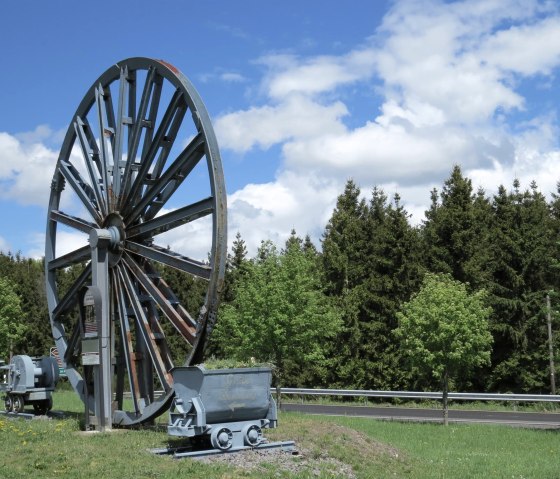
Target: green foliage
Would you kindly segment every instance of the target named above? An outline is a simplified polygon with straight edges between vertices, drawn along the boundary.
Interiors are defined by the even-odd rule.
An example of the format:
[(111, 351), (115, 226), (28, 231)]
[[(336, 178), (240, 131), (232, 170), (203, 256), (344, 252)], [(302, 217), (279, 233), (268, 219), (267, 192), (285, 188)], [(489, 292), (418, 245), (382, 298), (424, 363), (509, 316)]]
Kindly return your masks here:
[(440, 196), (436, 190), (432, 190), (432, 203), (430, 208), (426, 213), (426, 219), (423, 230), (426, 267), (433, 272), (449, 273), (457, 280), (468, 283), (473, 287), (479, 287), (481, 280), (476, 262), (483, 250), (481, 239), (485, 237), (488, 224), (488, 210), (483, 191), (479, 191), (477, 195), (473, 194), (472, 184), (470, 179), (464, 177), (459, 166), (455, 165), (452, 170), (451, 174), (444, 185)]
[[(550, 392), (545, 302), (546, 293), (552, 297), (554, 349), (560, 351), (559, 319), (560, 281), (560, 184), (549, 202), (533, 182), (524, 192), (516, 179), (510, 191), (501, 185), (493, 197), (487, 197), (484, 190), (473, 191), (473, 184), (456, 165), (440, 189), (431, 191), (431, 203), (422, 226), (413, 227), (399, 196), (388, 197), (381, 188), (374, 188), (369, 198), (363, 196), (356, 182), (348, 180), (322, 236), (322, 249), (318, 250), (308, 235), (303, 240), (293, 231), (281, 252), (271, 242), (264, 242), (253, 260), (248, 257), (246, 243), (238, 232), (228, 257), (222, 306), (218, 314), (217, 337), (211, 336), (206, 351), (207, 357), (280, 362), (284, 382), (296, 386), (318, 386), (364, 389), (432, 389), (439, 386), (432, 377), (422, 377), (403, 367), (403, 351), (392, 332), (397, 326), (397, 313), (418, 291), (425, 272), (444, 273), (465, 284), (468, 291), (487, 290), (486, 304), (493, 309), (488, 322), (493, 339), (491, 366), (480, 367), (476, 375), (460, 374), (454, 378), (454, 388), (465, 391)], [(53, 344), (46, 301), (43, 261), (0, 253), (0, 277), (8, 278), (19, 297), (25, 333), (12, 342), (15, 354), (46, 355)], [(188, 312), (196, 319), (206, 294), (207, 282), (157, 264), (157, 270)], [(164, 318), (161, 322), (173, 358), (180, 362), (191, 349)], [(60, 297), (83, 271), (84, 263), (56, 272)], [(60, 319), (71, 330), (76, 320), (76, 312), (70, 312)]]
[(400, 340), (402, 348), (409, 357), (414, 367), (429, 374), (438, 379), (443, 379), (445, 374), (454, 377), (460, 374), (466, 374), (473, 369), (489, 363), (492, 340), (488, 325), (491, 308), (486, 305), (486, 293), (482, 291), (469, 293), (465, 284), (455, 281), (448, 275), (427, 273), (420, 290), (412, 299), (403, 306), (403, 310), (397, 314), (400, 326), (395, 330), (395, 336)]
[(288, 241), (285, 250), (279, 253), (272, 243), (263, 241), (255, 261), (247, 263), (245, 273), (235, 284), (235, 299), (222, 307), (214, 337), (224, 355), (244, 362), (253, 358), (260, 362), (272, 362), (276, 368), (276, 376), (279, 381), (293, 384), (304, 368), (315, 380), (325, 376), (329, 363), (325, 353), (325, 345), (338, 333), (339, 327), (338, 317), (328, 298), (322, 293), (317, 277), (314, 273), (315, 263), (303, 250), (299, 241)]
[(361, 389), (397, 389), (405, 386), (408, 381), (399, 365), (400, 352), (390, 332), (396, 327), (395, 315), (403, 301), (407, 300), (416, 289), (421, 279), (422, 269), (420, 259), (418, 231), (409, 225), (407, 211), (402, 207), (398, 194), (390, 204), (381, 188), (374, 188), (369, 205), (359, 198), (359, 189), (350, 181), (339, 198), (323, 239), (323, 263), (327, 280), (327, 290), (337, 301), (343, 317), (343, 330), (338, 338), (336, 352), (338, 359), (331, 382), (339, 386)]
[(25, 334), (20, 336), (18, 340), (14, 342), (14, 354), (20, 354), (39, 355), (48, 354), (49, 348), (53, 345), (47, 307), (45, 291), (44, 268), (43, 261), (23, 258), (19, 253), (15, 255), (0, 253), (0, 277), (8, 278), (12, 285), (15, 292), (19, 297), (22, 314), (20, 318), (26, 328)]
[(219, 359), (212, 357), (206, 360), (201, 364), (205, 369), (212, 370), (221, 369), (244, 368), (253, 368), (266, 367), (273, 368), (273, 365), (269, 363), (260, 363), (251, 358), (247, 361), (242, 361), (234, 359), (227, 358), (223, 359)]
[(493, 390), (518, 391), (548, 391), (548, 358), (545, 307), (545, 296), (551, 289), (558, 289), (558, 275), (553, 266), (556, 250), (558, 224), (550, 213), (549, 206), (533, 182), (529, 190), (521, 191), (517, 179), (513, 185), (513, 190), (508, 192), (504, 187), (500, 187), (492, 202), (493, 218), (491, 234), (492, 240), (488, 245), (489, 258), (484, 267), (490, 299), (494, 311), (491, 318), (491, 327), (495, 340), (492, 362), (494, 368), (489, 374), (489, 385)]
[(23, 313), (20, 299), (16, 293), (12, 284), (5, 278), (0, 278), (0, 358), (8, 359), (13, 344), (22, 338), (26, 330), (23, 320)]

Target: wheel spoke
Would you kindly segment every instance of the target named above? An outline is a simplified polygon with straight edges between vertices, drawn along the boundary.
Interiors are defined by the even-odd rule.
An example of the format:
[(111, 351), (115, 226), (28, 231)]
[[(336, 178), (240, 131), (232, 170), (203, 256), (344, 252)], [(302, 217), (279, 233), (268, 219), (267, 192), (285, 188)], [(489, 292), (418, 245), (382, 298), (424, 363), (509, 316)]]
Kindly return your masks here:
[[(91, 184), (99, 209), (103, 214), (107, 214), (107, 209), (99, 181), (100, 173), (99, 149), (91, 132), (91, 128), (87, 122), (87, 119), (83, 120), (78, 116), (74, 123), (74, 127), (80, 146), (86, 167), (90, 178)], [(97, 174), (94, 169), (94, 165), (97, 166)]]
[(143, 214), (145, 209), (149, 207), (148, 211), (144, 214), (146, 220), (154, 217), (172, 194), (198, 163), (204, 155), (204, 136), (199, 132), (195, 137), (177, 158), (146, 192), (127, 218), (130, 225), (135, 221)]
[(171, 374), (167, 370), (156, 343), (156, 339), (151, 329), (143, 307), (139, 299), (130, 276), (124, 268), (118, 268), (122, 283), (125, 287), (129, 302), (135, 314), (136, 320), (136, 325), (140, 330), (143, 341), (146, 346), (157, 374), (160, 382), (166, 391), (171, 388), (172, 380)]
[(146, 129), (145, 133), (145, 137), (141, 154), (141, 158), (145, 158), (149, 151), (153, 142), (153, 138), (156, 127), (156, 123), (158, 114), (161, 97), (161, 94), (163, 86), (163, 77), (157, 73), (154, 80), (153, 94), (151, 99), (150, 108), (147, 120), (145, 124)]
[(116, 289), (115, 293), (119, 315), (122, 347), (122, 351), (124, 356), (134, 408), (138, 414), (140, 411), (139, 404), (140, 392), (136, 364), (133, 358), (134, 352), (130, 327), (128, 319), (127, 305), (124, 293), (125, 289), (122, 283), (122, 274), (120, 271), (121, 266), (119, 264), (117, 267), (118, 274), (115, 275), (115, 279)]
[(114, 137), (114, 129), (111, 129), (107, 124), (108, 111), (107, 110), (107, 104), (111, 105), (110, 111), (112, 111), (112, 103), (108, 100), (109, 94), (109, 90), (105, 90), (100, 84), (95, 92), (100, 139), (99, 140), (101, 146), (100, 153), (100, 161), (102, 172), (102, 184), (103, 182), (106, 197), (105, 200), (108, 207), (108, 211), (112, 211), (112, 203), (111, 184), (109, 180), (110, 158), (107, 142), (112, 142), (112, 137)]
[(91, 215), (93, 219), (99, 223), (101, 222), (101, 218), (99, 210), (95, 206), (95, 195), (92, 189), (83, 179), (78, 171), (70, 162), (64, 161), (60, 161), (59, 166), (60, 171), (78, 196), (83, 204)]
[(165, 232), (213, 213), (214, 209), (214, 197), (209, 197), (198, 202), (178, 209), (166, 214), (157, 217), (133, 227), (127, 230), (127, 237), (138, 241), (142, 239), (146, 239)]
[(191, 344), (193, 343), (196, 332), (195, 328), (187, 324), (188, 318), (182, 317), (180, 309), (176, 310), (169, 300), (158, 287), (134, 260), (130, 255), (126, 255), (124, 262), (136, 279), (157, 304), (161, 310), (185, 340)]
[(192, 328), (196, 328), (197, 324), (196, 322), (189, 313), (183, 306), (167, 283), (156, 270), (150, 261), (146, 261), (144, 265), (144, 272), (151, 278), (157, 278), (157, 287), (162, 293), (174, 306), (181, 316)]
[(69, 364), (73, 364), (72, 359), (79, 354), (79, 349), (81, 345), (80, 341), (81, 337), (81, 330), (80, 319), (75, 326), (69, 339), (63, 357), (64, 363)]
[(197, 261), (164, 248), (154, 245), (148, 246), (138, 243), (130, 241), (125, 241), (125, 249), (136, 254), (190, 274), (197, 277), (208, 280), (210, 276), (211, 270), (210, 265)]
[(164, 360), (168, 366), (167, 369), (170, 371), (174, 366), (174, 365), (170, 350), (167, 344), (166, 340), (166, 336), (162, 328), (157, 307), (154, 302), (150, 302), (147, 307), (150, 324), (154, 335), (158, 341), (158, 346)]
[(63, 298), (59, 300), (52, 313), (53, 319), (57, 320), (63, 314), (75, 306), (78, 301), (78, 293), (85, 284), (91, 273), (91, 263), (84, 268), (84, 270), (66, 293)]
[(142, 187), (146, 181), (148, 173), (152, 165), (157, 153), (160, 148), (166, 148), (166, 143), (169, 144), (166, 134), (175, 116), (179, 110), (185, 108), (185, 104), (183, 94), (180, 90), (176, 90), (171, 100), (153, 139), (146, 153), (142, 155), (141, 162), (137, 175), (129, 191), (124, 200), (124, 204), (127, 205), (135, 203), (137, 197), (138, 197)]
[(95, 224), (83, 219), (69, 215), (59, 210), (54, 210), (49, 213), (49, 219), (62, 223), (66, 225), (88, 234), (93, 229), (99, 226)]
[(51, 271), (62, 268), (64, 268), (91, 258), (91, 247), (87, 245), (71, 252), (52, 260), (48, 262), (48, 270)]
[[(134, 120), (134, 124), (130, 131), (127, 162), (125, 168), (122, 181), (122, 187), (123, 191), (127, 191), (130, 183), (132, 172), (132, 167), (135, 162), (143, 127), (149, 126), (149, 122), (145, 118), (149, 102), (152, 95), (156, 93), (157, 89), (155, 88), (156, 76), (156, 69), (151, 67), (148, 72), (141, 99), (138, 111), (134, 114), (132, 106), (132, 97), (129, 103), (131, 110), (129, 114)], [(161, 85), (161, 77), (158, 77)], [(122, 197), (120, 207), (122, 208)]]
[(127, 103), (130, 99), (129, 94), (129, 80), (128, 67), (121, 68), (119, 86), (119, 93), (117, 113), (116, 129), (115, 133), (113, 159), (113, 192), (116, 198), (120, 198), (121, 184), (121, 174), (120, 172), (122, 157), (124, 134), (125, 126), (132, 124), (132, 119), (126, 114)]
[(165, 142), (162, 146), (162, 149), (153, 170), (151, 174), (152, 178), (156, 178), (160, 176), (167, 159), (177, 137), (179, 129), (187, 110), (185, 106), (184, 108), (178, 108), (171, 124), (165, 137)]

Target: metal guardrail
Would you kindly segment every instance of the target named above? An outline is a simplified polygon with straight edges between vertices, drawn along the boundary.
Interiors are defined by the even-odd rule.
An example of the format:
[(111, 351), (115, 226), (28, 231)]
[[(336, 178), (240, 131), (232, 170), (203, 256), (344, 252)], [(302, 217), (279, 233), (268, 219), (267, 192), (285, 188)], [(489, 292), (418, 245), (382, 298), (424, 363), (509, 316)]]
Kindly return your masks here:
[[(355, 397), (390, 398), (413, 399), (426, 399), (443, 400), (443, 392), (389, 391), (367, 390), (316, 389), (307, 388), (281, 388), (281, 395), (314, 396)], [(526, 402), (560, 402), (560, 395), (528, 394), (486, 393), (470, 393), (448, 392), (448, 400), (487, 401), (503, 401)], [(124, 398), (131, 398), (130, 392), (124, 392)], [(155, 391), (154, 394), (157, 398), (163, 391)], [(271, 388), (271, 393), (276, 393), (276, 388)]]
[[(298, 388), (281, 388), (281, 394), (286, 395), (313, 396), (363, 397), (388, 398), (417, 399), (430, 399), (443, 400), (443, 392), (389, 391), (363, 390), (312, 389)], [(466, 393), (448, 392), (448, 399), (453, 400), (492, 401), (540, 402), (560, 402), (560, 395), (526, 394), (479, 393)], [(274, 392), (277, 390), (273, 389), (270, 391)]]

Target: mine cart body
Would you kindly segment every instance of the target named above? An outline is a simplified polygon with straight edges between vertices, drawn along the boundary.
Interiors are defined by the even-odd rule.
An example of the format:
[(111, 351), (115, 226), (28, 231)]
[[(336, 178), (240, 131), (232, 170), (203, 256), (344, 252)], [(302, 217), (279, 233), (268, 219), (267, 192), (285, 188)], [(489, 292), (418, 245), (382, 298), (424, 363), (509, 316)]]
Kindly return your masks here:
[(271, 368), (242, 368), (207, 370), (201, 366), (175, 368), (172, 372), (175, 386), (175, 398), (169, 415), (168, 433), (173, 436), (209, 438), (212, 447), (223, 450), (233, 450), (246, 447), (256, 447), (263, 441), (262, 429), (276, 427), (277, 421), (276, 404), (270, 393), (271, 377)]
[(0, 389), (4, 394), (5, 408), (7, 412), (22, 413), (26, 404), (32, 405), (36, 413), (44, 414), (52, 408), (52, 395), (59, 378), (59, 370), (55, 359), (47, 356), (33, 358), (26, 355), (17, 355), (12, 358), (10, 364), (1, 366), (4, 382), (0, 384)]

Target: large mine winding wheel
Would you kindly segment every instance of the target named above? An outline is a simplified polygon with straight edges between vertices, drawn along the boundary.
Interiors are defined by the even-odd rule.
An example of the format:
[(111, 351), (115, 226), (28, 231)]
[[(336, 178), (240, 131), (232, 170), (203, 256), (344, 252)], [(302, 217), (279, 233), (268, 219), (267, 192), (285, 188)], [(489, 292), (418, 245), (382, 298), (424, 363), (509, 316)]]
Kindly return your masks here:
[[(85, 403), (93, 404), (94, 394), (90, 373), (84, 361), (83, 339), (94, 326), (83, 313), (84, 289), (93, 282), (106, 285), (109, 331), (106, 335), (111, 357), (112, 419), (113, 424), (132, 425), (153, 419), (167, 408), (173, 394), (171, 371), (175, 363), (188, 364), (200, 362), (208, 333), (214, 325), (219, 292), (223, 283), (226, 249), (226, 198), (221, 162), (216, 140), (205, 106), (189, 80), (174, 67), (166, 62), (144, 58), (131, 58), (112, 66), (95, 81), (79, 105), (66, 134), (52, 181), (46, 233), (45, 264), (48, 302), (53, 336), (70, 382)], [(206, 281), (206, 295), (200, 311), (189, 313), (159, 273), (168, 267)], [(171, 358), (169, 334), (177, 335), (191, 346), (187, 358)], [(98, 269), (93, 248), (100, 238), (106, 239), (107, 269)], [(61, 285), (58, 272), (73, 265), (82, 271), (71, 284)], [(208, 252), (208, 261), (192, 258), (184, 251), (191, 245)], [(78, 233), (82, 233), (84, 245), (67, 252), (63, 246)], [(181, 245), (180, 251), (171, 250), (168, 243)], [(156, 398), (153, 391), (164, 391)]]

